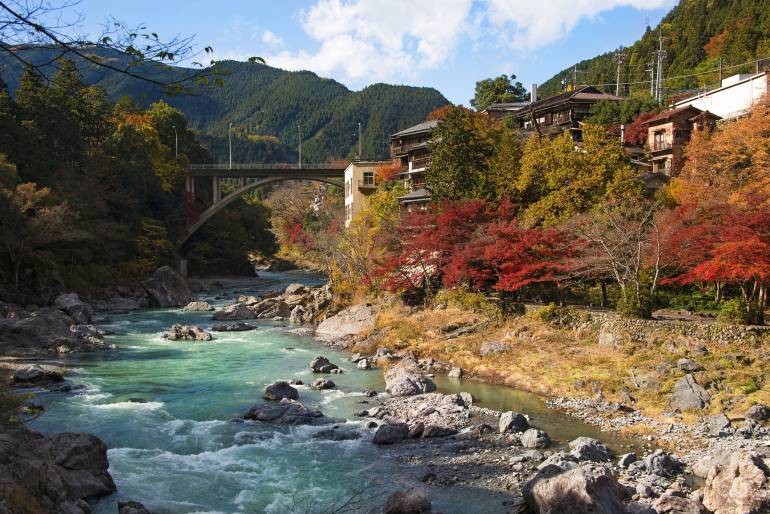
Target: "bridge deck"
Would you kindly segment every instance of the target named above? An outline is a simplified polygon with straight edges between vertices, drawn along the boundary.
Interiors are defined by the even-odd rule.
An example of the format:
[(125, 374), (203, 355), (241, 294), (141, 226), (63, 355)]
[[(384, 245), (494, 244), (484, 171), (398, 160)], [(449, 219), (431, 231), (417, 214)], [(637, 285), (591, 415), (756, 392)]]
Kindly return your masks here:
[(309, 176), (342, 177), (348, 164), (292, 164), (286, 163), (264, 164), (242, 164), (237, 164), (196, 164), (190, 165), (189, 175), (198, 176), (241, 177), (259, 177), (287, 175), (294, 177)]

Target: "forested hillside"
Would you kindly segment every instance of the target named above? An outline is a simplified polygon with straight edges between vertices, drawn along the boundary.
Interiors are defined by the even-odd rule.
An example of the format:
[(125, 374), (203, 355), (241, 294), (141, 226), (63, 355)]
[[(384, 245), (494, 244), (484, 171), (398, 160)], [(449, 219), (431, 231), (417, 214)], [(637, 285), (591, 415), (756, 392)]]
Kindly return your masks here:
[[(191, 94), (168, 97), (161, 87), (97, 67), (81, 59), (74, 62), (87, 84), (101, 86), (113, 102), (126, 95), (143, 108), (162, 98), (187, 116), (191, 128), (201, 131), (215, 160), (222, 162), (227, 159), (227, 133), (229, 123), (233, 123), (233, 131), (239, 141), (233, 159), (243, 162), (247, 160), (295, 160), (299, 132), (303, 138), (303, 160), (312, 161), (354, 157), (358, 147), (358, 122), (362, 125), (362, 153), (365, 158), (387, 157), (387, 142), (389, 134), (424, 120), (427, 113), (449, 102), (435, 89), (375, 84), (355, 93), (334, 80), (322, 78), (311, 72), (289, 72), (258, 63), (221, 62), (214, 67), (216, 71), (222, 73), (223, 85), (194, 86)], [(12, 93), (17, 89), (22, 71), (21, 64), (4, 54), (0, 59), (0, 75)], [(156, 65), (142, 72), (147, 75), (163, 78), (165, 82), (190, 72), (184, 69)], [(23, 51), (24, 58), (36, 63), (48, 62), (55, 56), (55, 49), (31, 48)], [(111, 53), (100, 58), (119, 62), (123, 57), (119, 54)]]
[[(754, 71), (756, 66), (755, 60), (762, 59), (760, 67), (770, 66), (770, 0), (683, 0), (666, 15), (658, 27), (649, 28), (636, 43), (625, 49), (619, 49), (626, 55), (620, 76), (627, 92), (650, 89), (649, 64), (654, 61), (660, 32), (664, 38), (664, 83), (666, 97), (685, 90), (718, 84), (720, 56), (725, 67), (724, 76)], [(608, 92), (615, 91), (616, 71), (615, 52), (608, 53), (577, 63), (577, 83), (603, 85)], [(540, 86), (541, 96), (549, 96), (562, 90), (562, 79), (572, 80), (573, 66), (561, 71)]]

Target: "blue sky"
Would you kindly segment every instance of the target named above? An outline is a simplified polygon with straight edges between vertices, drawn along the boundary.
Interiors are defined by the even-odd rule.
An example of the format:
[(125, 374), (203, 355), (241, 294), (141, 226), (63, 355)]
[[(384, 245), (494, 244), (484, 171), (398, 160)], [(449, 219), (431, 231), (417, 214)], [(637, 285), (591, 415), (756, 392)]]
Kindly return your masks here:
[(246, 59), (250, 56), (263, 56), (269, 65), (287, 69), (308, 69), (322, 76), (334, 78), (353, 90), (378, 82), (435, 87), (453, 102), (467, 104), (478, 79), (514, 72), (525, 85), (542, 82), (572, 63), (631, 43), (643, 33), (646, 16), (653, 27), (676, 2), (672, 0), (198, 0), (177, 1), (135, 0), (129, 2), (113, 0), (82, 0), (76, 8), (84, 17), (82, 31), (96, 35), (109, 15), (131, 24), (143, 23), (164, 38), (180, 35), (194, 35), (198, 47), (213, 46), (216, 58)]

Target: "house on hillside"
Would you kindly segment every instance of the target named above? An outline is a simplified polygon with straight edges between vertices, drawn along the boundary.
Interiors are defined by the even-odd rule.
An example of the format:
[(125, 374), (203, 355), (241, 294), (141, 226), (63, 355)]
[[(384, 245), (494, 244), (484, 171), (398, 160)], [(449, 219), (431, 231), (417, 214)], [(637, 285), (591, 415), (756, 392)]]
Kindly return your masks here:
[(390, 136), (390, 149), (393, 162), (401, 166), (402, 170), (399, 174), (399, 178), (405, 181), (410, 192), (398, 199), (402, 210), (409, 212), (415, 209), (424, 209), (430, 201), (430, 196), (425, 188), (424, 173), (431, 161), (430, 153), (428, 146), (433, 131), (439, 124), (440, 120), (431, 120), (409, 127)]
[(683, 155), (685, 146), (689, 143), (692, 133), (698, 130), (711, 129), (720, 117), (708, 111), (704, 111), (690, 105), (680, 107), (663, 112), (645, 122), (648, 128), (647, 150), (651, 161), (653, 174), (663, 174), (667, 176), (676, 176), (679, 172), (683, 163)]
[(525, 100), (525, 102), (516, 102), (494, 103), (491, 104), (481, 112), (496, 120), (503, 119), (505, 116), (513, 114), (526, 108), (532, 103)]
[(690, 106), (712, 113), (726, 120), (733, 119), (745, 115), (757, 101), (767, 94), (770, 89), (770, 70), (751, 75), (747, 74), (734, 75), (723, 80), (718, 88), (689, 97), (675, 102), (673, 106), (675, 108)]
[(622, 101), (621, 97), (605, 93), (592, 86), (583, 86), (570, 91), (541, 100), (530, 103), (527, 107), (517, 110), (511, 114), (513, 121), (526, 133), (538, 133), (542, 135), (556, 135), (568, 130), (574, 141), (578, 142), (582, 140), (581, 121), (589, 115), (592, 106), (601, 100)]
[(358, 214), (365, 207), (368, 196), (372, 194), (376, 189), (377, 185), (376, 170), (378, 167), (391, 165), (391, 161), (353, 161), (346, 168), (344, 174), (344, 184), (345, 192), (344, 196), (345, 214), (345, 227), (349, 226), (354, 216)]

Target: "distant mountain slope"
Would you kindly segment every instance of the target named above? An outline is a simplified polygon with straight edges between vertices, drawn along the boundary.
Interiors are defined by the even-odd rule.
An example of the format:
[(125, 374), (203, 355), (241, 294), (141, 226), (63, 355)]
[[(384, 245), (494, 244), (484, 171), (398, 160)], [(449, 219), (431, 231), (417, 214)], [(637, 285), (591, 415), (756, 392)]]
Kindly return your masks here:
[[(113, 101), (127, 95), (143, 107), (161, 98), (186, 113), (192, 127), (204, 133), (212, 151), (219, 161), (226, 160), (226, 141), (228, 126), (232, 121), (236, 135), (276, 136), (284, 148), (272, 149), (268, 154), (272, 156), (296, 153), (299, 129), (303, 136), (303, 160), (310, 161), (354, 157), (358, 147), (358, 122), (362, 125), (362, 151), (364, 158), (380, 158), (388, 156), (388, 135), (423, 120), (428, 112), (449, 102), (436, 89), (376, 84), (355, 93), (334, 80), (322, 78), (311, 72), (289, 72), (261, 64), (226, 62), (218, 64), (219, 69), (230, 70), (221, 87), (196, 88), (194, 95), (165, 96), (160, 87), (100, 68), (81, 60), (76, 64), (87, 83), (102, 86)], [(4, 54), (0, 56), (0, 76), (12, 91), (17, 87), (22, 70), (18, 62)], [(162, 66), (145, 66), (142, 72), (165, 79), (182, 76), (190, 70)], [(24, 51), (25, 58), (38, 63), (47, 61), (54, 55), (52, 49), (32, 48)], [(120, 61), (123, 57), (115, 53), (101, 57)], [(253, 149), (247, 153), (253, 158), (261, 152)]]
[[(761, 63), (762, 67), (770, 65), (770, 0), (682, 0), (664, 18), (659, 26), (647, 31), (637, 42), (622, 51), (627, 55), (620, 82), (629, 83), (628, 90), (649, 90), (650, 75), (646, 70), (658, 47), (658, 29), (662, 29), (665, 50), (664, 84), (667, 94), (708, 85), (712, 86), (718, 82), (718, 72), (704, 73), (718, 68), (720, 56), (725, 66), (725, 76), (754, 71), (754, 64), (743, 66), (734, 66), (758, 58), (769, 58)], [(579, 84), (610, 84), (603, 89), (613, 92), (616, 78), (616, 65), (613, 59), (614, 51), (577, 63)], [(538, 87), (542, 97), (549, 96), (561, 91), (563, 78), (571, 80), (573, 66), (560, 72)], [(691, 75), (668, 81), (665, 77), (677, 77)]]

